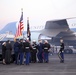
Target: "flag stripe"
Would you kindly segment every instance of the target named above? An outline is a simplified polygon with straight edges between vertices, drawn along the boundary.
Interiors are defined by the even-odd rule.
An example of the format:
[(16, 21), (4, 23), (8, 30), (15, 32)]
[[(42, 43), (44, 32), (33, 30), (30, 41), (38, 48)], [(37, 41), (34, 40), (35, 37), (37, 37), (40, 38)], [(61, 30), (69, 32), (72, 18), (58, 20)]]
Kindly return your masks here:
[(15, 38), (19, 38), (18, 37), (22, 36), (22, 30), (24, 29), (23, 18), (23, 13), (22, 11), (21, 17), (19, 22), (18, 27), (16, 31)]

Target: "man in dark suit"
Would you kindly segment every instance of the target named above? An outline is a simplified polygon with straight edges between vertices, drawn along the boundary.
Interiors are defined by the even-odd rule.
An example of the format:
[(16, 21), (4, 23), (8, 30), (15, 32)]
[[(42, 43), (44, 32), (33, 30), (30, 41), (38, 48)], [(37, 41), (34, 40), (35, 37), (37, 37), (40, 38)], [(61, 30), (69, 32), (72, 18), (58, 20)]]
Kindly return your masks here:
[(6, 43), (6, 56), (5, 54), (6, 57), (5, 58), (6, 64), (10, 64), (11, 55), (12, 47), (10, 40), (9, 39)]
[(38, 40), (39, 44), (37, 46), (38, 52), (37, 56), (39, 61), (37, 62), (42, 63), (43, 63), (43, 45), (42, 40)]
[(19, 64), (18, 59), (19, 61), (19, 46), (20, 48), (19, 44), (19, 40), (17, 38), (14, 44), (14, 48), (15, 60), (15, 64)]

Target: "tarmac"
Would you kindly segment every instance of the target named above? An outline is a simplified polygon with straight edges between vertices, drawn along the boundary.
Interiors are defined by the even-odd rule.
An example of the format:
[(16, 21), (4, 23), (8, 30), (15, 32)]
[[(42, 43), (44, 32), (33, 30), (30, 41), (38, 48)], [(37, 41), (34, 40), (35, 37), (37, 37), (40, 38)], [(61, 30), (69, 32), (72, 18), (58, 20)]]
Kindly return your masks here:
[(0, 63), (0, 75), (76, 75), (76, 54), (65, 54), (65, 61), (66, 62), (62, 63), (59, 62), (59, 58), (58, 58), (57, 54), (56, 54), (49, 56), (49, 63), (30, 63), (30, 65), (16, 65), (13, 63), (12, 63), (9, 65), (4, 65)]

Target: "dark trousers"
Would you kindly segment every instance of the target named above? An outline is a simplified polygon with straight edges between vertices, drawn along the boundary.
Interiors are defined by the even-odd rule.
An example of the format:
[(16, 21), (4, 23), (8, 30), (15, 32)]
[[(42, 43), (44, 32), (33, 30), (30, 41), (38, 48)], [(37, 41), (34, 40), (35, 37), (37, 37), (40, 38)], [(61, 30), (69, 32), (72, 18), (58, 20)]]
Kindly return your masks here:
[(43, 61), (43, 59), (42, 52), (38, 52), (38, 55), (37, 56), (40, 63), (44, 62)]
[(6, 51), (2, 51), (2, 59), (6, 59), (5, 58)]
[(17, 52), (15, 52), (15, 64), (18, 64), (19, 57), (19, 53)]
[(20, 64), (24, 63), (23, 62), (24, 53), (22, 52), (20, 52)]
[(30, 59), (30, 52), (27, 52), (26, 55), (26, 63), (25, 61), (26, 65), (29, 65)]
[(44, 61), (47, 62), (48, 62), (48, 52), (44, 52)]
[(31, 55), (31, 61), (35, 63), (36, 61), (36, 53), (32, 52)]
[(6, 64), (10, 64), (11, 55), (11, 51), (10, 50), (6, 50), (5, 59)]
[(60, 54), (61, 58), (60, 62), (64, 62), (64, 53), (62, 51)]

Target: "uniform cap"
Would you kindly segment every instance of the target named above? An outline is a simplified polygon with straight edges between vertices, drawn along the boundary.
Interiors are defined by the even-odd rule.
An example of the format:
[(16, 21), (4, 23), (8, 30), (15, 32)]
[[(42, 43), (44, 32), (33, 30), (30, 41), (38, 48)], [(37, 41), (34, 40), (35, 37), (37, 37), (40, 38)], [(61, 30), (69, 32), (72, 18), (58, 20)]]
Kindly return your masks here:
[(33, 42), (36, 42), (36, 40), (33, 40)]

